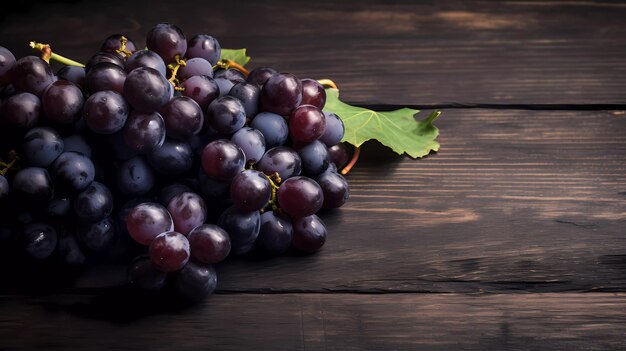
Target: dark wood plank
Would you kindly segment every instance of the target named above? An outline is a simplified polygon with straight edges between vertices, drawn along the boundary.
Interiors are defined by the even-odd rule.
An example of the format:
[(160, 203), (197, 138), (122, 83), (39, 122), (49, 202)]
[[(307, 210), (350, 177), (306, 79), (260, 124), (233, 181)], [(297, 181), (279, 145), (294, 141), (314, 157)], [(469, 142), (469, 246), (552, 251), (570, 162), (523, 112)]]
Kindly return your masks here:
[[(138, 350), (204, 349), (217, 350), (621, 350), (626, 348), (626, 294), (518, 294), (475, 296), (448, 294), (402, 294), (386, 295), (324, 294), (248, 295), (216, 295), (203, 304), (180, 310), (166, 310), (140, 303), (131, 305), (125, 300), (108, 300), (88, 295), (65, 295), (49, 297), (44, 300), (38, 298), (4, 297), (0, 298), (0, 349), (13, 350), (37, 349), (56, 350), (83, 350), (105, 349)], [(137, 315), (129, 319), (122, 319), (138, 308), (150, 309), (152, 313)]]
[(343, 96), (351, 101), (411, 104), (454, 102), (495, 103), (547, 103), (551, 104), (580, 103), (626, 103), (626, 60), (625, 4), (617, 2), (578, 1), (572, 2), (530, 1), (391, 1), (318, 1), (295, 4), (284, 0), (246, 2), (244, 6), (225, 2), (202, 2), (183, 0), (175, 4), (113, 1), (105, 8), (92, 1), (46, 4), (40, 3), (25, 12), (8, 14), (0, 27), (0, 43), (21, 54), (27, 53), (27, 43), (33, 39), (50, 43), (60, 52), (84, 61), (95, 52), (103, 38), (114, 32), (126, 33), (141, 45), (148, 29), (160, 20), (178, 23), (188, 35), (207, 32), (217, 37), (224, 47), (247, 47), (253, 57), (252, 66), (269, 65), (306, 77), (335, 79), (344, 90)]

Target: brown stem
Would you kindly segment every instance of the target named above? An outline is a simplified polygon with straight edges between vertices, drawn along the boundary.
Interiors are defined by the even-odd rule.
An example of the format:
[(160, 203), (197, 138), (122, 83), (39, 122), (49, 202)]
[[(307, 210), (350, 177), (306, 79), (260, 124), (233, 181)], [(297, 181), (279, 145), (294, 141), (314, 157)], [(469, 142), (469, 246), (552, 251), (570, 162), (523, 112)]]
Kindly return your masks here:
[(356, 163), (358, 161), (360, 154), (360, 147), (355, 147), (354, 152), (350, 161), (341, 171), (341, 175), (345, 175), (350, 172), (350, 171)]

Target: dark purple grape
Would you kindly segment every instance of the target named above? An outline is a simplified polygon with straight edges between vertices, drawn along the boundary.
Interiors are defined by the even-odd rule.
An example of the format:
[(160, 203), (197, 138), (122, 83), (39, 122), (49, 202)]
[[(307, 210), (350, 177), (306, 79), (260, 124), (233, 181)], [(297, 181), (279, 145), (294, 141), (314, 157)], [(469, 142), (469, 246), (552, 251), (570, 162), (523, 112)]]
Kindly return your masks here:
[(301, 171), (301, 160), (298, 154), (293, 149), (283, 146), (280, 146), (269, 149), (257, 164), (257, 169), (270, 176), (277, 172), (283, 181), (288, 178), (300, 175)]
[(255, 116), (250, 125), (251, 127), (260, 131), (263, 135), (265, 139), (266, 148), (271, 148), (283, 145), (287, 139), (289, 132), (286, 120), (282, 116), (268, 112), (262, 112)]
[(319, 250), (325, 243), (327, 235), (327, 231), (326, 227), (320, 218), (316, 214), (302, 218), (298, 218), (293, 221), (293, 231), (294, 229), (292, 245), (300, 251), (307, 253), (311, 253)]
[(183, 88), (182, 95), (189, 97), (198, 103), (203, 111), (206, 111), (210, 103), (220, 95), (220, 91), (216, 81), (207, 76), (193, 76), (181, 83), (181, 87)]
[(20, 170), (16, 173), (12, 181), (12, 191), (15, 191), (30, 200), (41, 201), (46, 201), (51, 199), (54, 194), (54, 186), (50, 177), (46, 169), (37, 167), (28, 167)]
[(71, 200), (68, 198), (58, 198), (51, 200), (48, 204), (46, 208), (46, 214), (50, 216), (59, 218), (68, 217), (71, 213), (72, 208), (71, 205)]
[(58, 80), (47, 87), (42, 96), (41, 100), (45, 116), (50, 120), (60, 124), (70, 124), (75, 122), (80, 118), (83, 109), (84, 99), (82, 92), (78, 86), (71, 82), (63, 80)]
[(24, 135), (22, 147), (22, 155), (29, 165), (40, 167), (47, 167), (53, 163), (64, 150), (64, 143), (59, 134), (53, 129), (46, 127), (37, 127), (30, 130)]
[(108, 217), (96, 222), (80, 222), (77, 228), (76, 235), (79, 241), (84, 247), (93, 252), (100, 253), (106, 252), (112, 249), (117, 239), (117, 235), (114, 222), (110, 217)]
[(92, 152), (91, 148), (86, 141), (83, 136), (79, 135), (73, 135), (63, 139), (64, 147), (64, 152), (73, 151), (84, 155), (91, 158)]
[(87, 91), (92, 94), (96, 92), (110, 90), (115, 91), (121, 94), (124, 90), (124, 86), (127, 75), (123, 68), (114, 64), (106, 62), (102, 62), (92, 67), (86, 74), (84, 82), (84, 86)]
[(148, 202), (150, 203), (142, 203), (134, 207), (128, 214), (126, 221), (127, 230), (131, 237), (137, 242), (143, 245), (148, 245), (161, 233), (174, 230), (174, 223), (169, 213), (166, 208), (157, 203)]
[(293, 234), (293, 229), (291, 219), (285, 215), (273, 211), (269, 211), (261, 214), (261, 225), (259, 234), (256, 240), (256, 246), (262, 251), (271, 255), (280, 255), (286, 252), (291, 245)]
[(164, 287), (166, 282), (167, 273), (164, 272), (156, 268), (151, 261), (149, 255), (142, 255), (137, 257), (132, 261), (128, 270), (128, 280), (131, 285), (145, 291), (157, 291)]
[(342, 121), (336, 114), (328, 112), (324, 112), (326, 123), (325, 129), (323, 135), (318, 139), (322, 142), (327, 146), (330, 147), (339, 143), (343, 137), (345, 129)]
[(138, 112), (131, 112), (124, 127), (123, 132), (124, 141), (130, 149), (138, 153), (147, 153), (155, 150), (162, 146), (165, 140), (166, 132), (164, 120), (160, 114), (156, 112), (146, 114)]
[(302, 98), (301, 105), (312, 105), (316, 107), (321, 110), (324, 106), (326, 101), (326, 93), (324, 87), (320, 83), (315, 80), (311, 79), (304, 79), (301, 81), (302, 85)]
[(151, 261), (155, 267), (164, 272), (172, 272), (181, 269), (188, 262), (190, 255), (190, 246), (186, 237), (182, 234), (174, 231), (161, 233), (153, 240), (149, 247), (149, 253)]
[(316, 176), (327, 170), (330, 162), (330, 157), (326, 146), (320, 141), (317, 140), (298, 148), (297, 151), (301, 159), (303, 173), (310, 176)]
[(174, 222), (174, 228), (176, 231), (186, 235), (194, 228), (201, 225), (205, 222), (207, 215), (207, 209), (204, 201), (198, 194), (191, 192), (184, 192), (173, 197), (168, 204), (167, 208)]
[(260, 228), (260, 215), (259, 211), (248, 212), (239, 210), (236, 206), (231, 206), (223, 212), (219, 219), (217, 224), (227, 232), (231, 240), (231, 252), (236, 255), (242, 255), (250, 252), (258, 235)]
[(0, 118), (4, 126), (16, 128), (27, 129), (31, 128), (36, 124), (40, 117), (42, 108), (40, 99), (35, 95), (27, 92), (23, 92), (11, 96), (2, 102), (0, 109)]
[(128, 117), (129, 111), (129, 107), (123, 97), (118, 92), (108, 90), (95, 93), (88, 98), (84, 105), (83, 117), (88, 127), (93, 131), (99, 134), (112, 134), (121, 130), (124, 126)]
[(251, 119), (258, 114), (259, 106), (260, 87), (250, 83), (242, 82), (234, 85), (231, 89), (228, 95), (232, 96), (236, 98), (240, 101), (244, 108), (247, 118)]
[(244, 168), (246, 160), (243, 152), (240, 147), (228, 140), (219, 139), (209, 143), (203, 149), (201, 157), (202, 167), (207, 174), (216, 180), (227, 181), (231, 180), (235, 175), (241, 172)]
[(164, 119), (167, 135), (168, 137), (185, 140), (193, 135), (198, 134), (202, 128), (204, 121), (204, 115), (199, 105), (191, 98), (183, 96), (176, 96), (163, 106), (160, 112)]
[(218, 87), (219, 95), (220, 96), (224, 96), (228, 94), (234, 85), (234, 83), (227, 79), (222, 77), (220, 78), (215, 77), (217, 78), (214, 78), (214, 81)]
[(233, 204), (243, 211), (253, 211), (260, 210), (266, 207), (271, 198), (272, 192), (272, 186), (266, 175), (261, 172), (254, 170), (246, 170), (234, 176), (230, 190), (230, 196)]
[(188, 42), (188, 45), (186, 55), (189, 58), (201, 57), (208, 61), (211, 65), (215, 65), (219, 60), (221, 56), (221, 47), (218, 41), (213, 37), (209, 35), (204, 34), (194, 35)]
[(209, 176), (201, 169), (198, 171), (199, 191), (205, 198), (212, 200), (225, 200), (229, 198), (230, 187), (231, 181), (219, 181), (214, 179)]
[(348, 183), (344, 177), (334, 172), (326, 171), (314, 179), (321, 187), (324, 197), (323, 208), (339, 208), (348, 200), (349, 194), (349, 187)]
[(177, 78), (182, 82), (194, 76), (204, 76), (213, 77), (213, 69), (211, 63), (203, 58), (198, 57), (196, 58), (191, 58), (186, 61), (185, 65), (180, 67), (177, 74)]
[(176, 57), (183, 58), (185, 55), (187, 48), (187, 41), (182, 31), (175, 25), (167, 23), (159, 23), (149, 31), (147, 35), (146, 42), (147, 48), (159, 54), (166, 64), (171, 63), (176, 61)]
[(281, 210), (293, 218), (299, 218), (312, 215), (316, 213), (321, 209), (324, 199), (322, 189), (316, 182), (309, 178), (301, 176), (286, 179), (280, 186), (277, 192), (277, 198)]
[(81, 88), (84, 84), (84, 80), (86, 75), (84, 67), (74, 66), (64, 66), (57, 71), (57, 75), (58, 79), (63, 80), (69, 81), (75, 84)]
[(36, 56), (27, 56), (19, 59), (11, 69), (12, 83), (16, 90), (28, 92), (40, 97), (45, 89), (54, 82), (54, 75), (48, 63)]
[(107, 217), (112, 213), (113, 207), (113, 196), (109, 189), (103, 184), (94, 181), (83, 191), (77, 195), (74, 201), (74, 211), (79, 218), (86, 221), (95, 222), (100, 221)]
[(4, 175), (0, 175), (0, 200), (1, 200), (6, 197), (9, 193), (10, 186), (5, 176)]
[(239, 146), (244, 153), (245, 157), (248, 162), (253, 162), (255, 163), (261, 159), (266, 150), (264, 137), (262, 133), (254, 128), (244, 127), (231, 136), (231, 141)]
[(58, 251), (64, 263), (66, 264), (75, 266), (83, 264), (87, 260), (75, 237), (71, 235), (66, 236), (62, 237), (58, 240)]
[(239, 130), (245, 125), (246, 119), (246, 114), (243, 106), (239, 100), (231, 96), (223, 96), (217, 98), (209, 105), (206, 116), (207, 121), (210, 127), (220, 133), (231, 134)]
[(42, 260), (51, 256), (57, 245), (58, 238), (56, 230), (52, 227), (46, 224), (40, 223), (32, 223), (25, 226), (23, 232), (23, 241), (25, 245), (26, 253), (31, 257), (38, 260)]
[(81, 154), (74, 152), (63, 152), (54, 162), (51, 167), (51, 172), (55, 179), (55, 183), (65, 188), (79, 191), (88, 187), (94, 179), (95, 175), (95, 168), (91, 159)]
[(321, 110), (314, 106), (310, 105), (302, 105), (295, 109), (291, 114), (288, 122), (290, 135), (293, 141), (297, 142), (308, 143), (312, 142), (320, 138), (324, 134), (326, 123), (325, 117)]
[(264, 85), (261, 91), (260, 98), (261, 107), (263, 111), (275, 113), (284, 116), (288, 116), (296, 107), (300, 105), (302, 97), (302, 85), (299, 79), (294, 75), (287, 73), (280, 73), (270, 77)]
[[(105, 39), (101, 46), (100, 51), (109, 52), (113, 53), (117, 55), (122, 59), (127, 59), (126, 54), (118, 52), (122, 47), (122, 40), (123, 34), (115, 34), (110, 36)], [(136, 51), (136, 47), (133, 41), (124, 36), (126, 39), (125, 50), (131, 52), (129, 53), (133, 53)]]
[(7, 49), (1, 46), (0, 47), (0, 87), (9, 83), (11, 79), (10, 74), (11, 69), (12, 69), (16, 62), (15, 56)]
[(167, 69), (165, 64), (162, 58), (156, 53), (152, 51), (148, 50), (140, 50), (133, 53), (125, 62), (124, 67), (127, 73), (129, 73), (136, 69), (140, 67), (147, 67), (155, 69), (165, 77), (166, 77), (167, 73)]
[(249, 83), (254, 84), (261, 87), (265, 84), (270, 77), (277, 74), (277, 71), (271, 68), (265, 67), (259, 67), (252, 70), (249, 74), (246, 80)]
[(193, 262), (188, 262), (185, 266), (179, 273), (177, 277), (176, 286), (178, 292), (181, 297), (193, 302), (198, 302), (213, 293), (217, 285), (217, 276), (215, 270), (210, 265), (206, 265)]
[(193, 229), (188, 235), (188, 239), (190, 243), (192, 257), (199, 262), (207, 264), (215, 264), (224, 260), (230, 252), (231, 248), (230, 238), (227, 232), (218, 226), (213, 224), (203, 224)]
[(228, 80), (234, 84), (247, 81), (246, 80), (246, 78), (244, 74), (240, 71), (236, 69), (232, 68), (229, 68), (225, 70), (223, 69), (219, 69), (214, 72), (214, 78), (224, 78)]
[(108, 63), (113, 64), (121, 68), (124, 68), (124, 61), (115, 53), (101, 51), (92, 56), (89, 60), (85, 66), (85, 72), (88, 73), (95, 66), (101, 63)]
[(163, 187), (159, 193), (158, 199), (160, 204), (164, 206), (167, 206), (173, 197), (184, 192), (194, 192), (189, 186), (179, 183), (175, 183), (170, 185)]
[(148, 154), (147, 159), (154, 170), (161, 174), (168, 176), (173, 176), (180, 175), (190, 170), (193, 164), (193, 152), (189, 143), (180, 140), (166, 139), (164, 143), (157, 149)]
[(351, 157), (351, 153), (348, 147), (345, 143), (339, 143), (328, 148), (329, 153), (331, 160), (337, 167), (337, 168), (341, 169), (346, 166)]
[(157, 111), (170, 100), (173, 95), (173, 88), (170, 82), (158, 71), (149, 67), (139, 67), (130, 72), (126, 78), (123, 95), (127, 99), (129, 104), (135, 109), (139, 111), (148, 113)]
[(122, 163), (117, 171), (117, 181), (118, 189), (123, 193), (130, 196), (144, 195), (150, 193), (154, 186), (156, 181), (154, 173), (148, 163), (142, 157), (134, 157)]

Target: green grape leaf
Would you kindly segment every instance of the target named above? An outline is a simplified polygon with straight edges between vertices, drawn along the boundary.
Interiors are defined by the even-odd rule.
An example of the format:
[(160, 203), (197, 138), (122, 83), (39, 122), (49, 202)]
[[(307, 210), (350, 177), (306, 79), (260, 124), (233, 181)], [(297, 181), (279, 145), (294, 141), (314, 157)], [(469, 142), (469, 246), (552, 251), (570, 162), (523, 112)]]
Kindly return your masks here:
[(431, 150), (438, 151), (441, 145), (435, 140), (439, 134), (439, 130), (433, 125), (433, 121), (441, 114), (438, 110), (422, 121), (417, 121), (414, 117), (420, 110), (405, 108), (392, 111), (379, 112), (347, 104), (339, 100), (339, 93), (337, 89), (327, 88), (326, 93), (327, 97), (324, 111), (333, 112), (341, 118), (345, 127), (345, 133), (342, 141), (347, 142), (357, 147), (362, 145), (366, 141), (374, 139), (401, 155), (405, 153), (413, 158), (419, 158), (428, 154)]
[(221, 49), (221, 60), (231, 60), (237, 63), (242, 66), (244, 66), (250, 61), (250, 57), (246, 53), (246, 48), (240, 49)]

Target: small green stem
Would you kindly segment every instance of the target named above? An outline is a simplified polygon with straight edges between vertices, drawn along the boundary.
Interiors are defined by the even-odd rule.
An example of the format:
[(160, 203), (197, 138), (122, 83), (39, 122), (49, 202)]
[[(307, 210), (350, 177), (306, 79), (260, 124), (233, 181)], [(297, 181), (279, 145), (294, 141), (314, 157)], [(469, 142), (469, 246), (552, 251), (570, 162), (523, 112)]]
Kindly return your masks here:
[(65, 65), (83, 67), (85, 67), (85, 65), (79, 62), (70, 59), (56, 53), (52, 52), (49, 44), (44, 44), (40, 43), (34, 42), (30, 42), (29, 46), (34, 49), (38, 50), (42, 52), (42, 59), (49, 63), (50, 58), (51, 59)]

